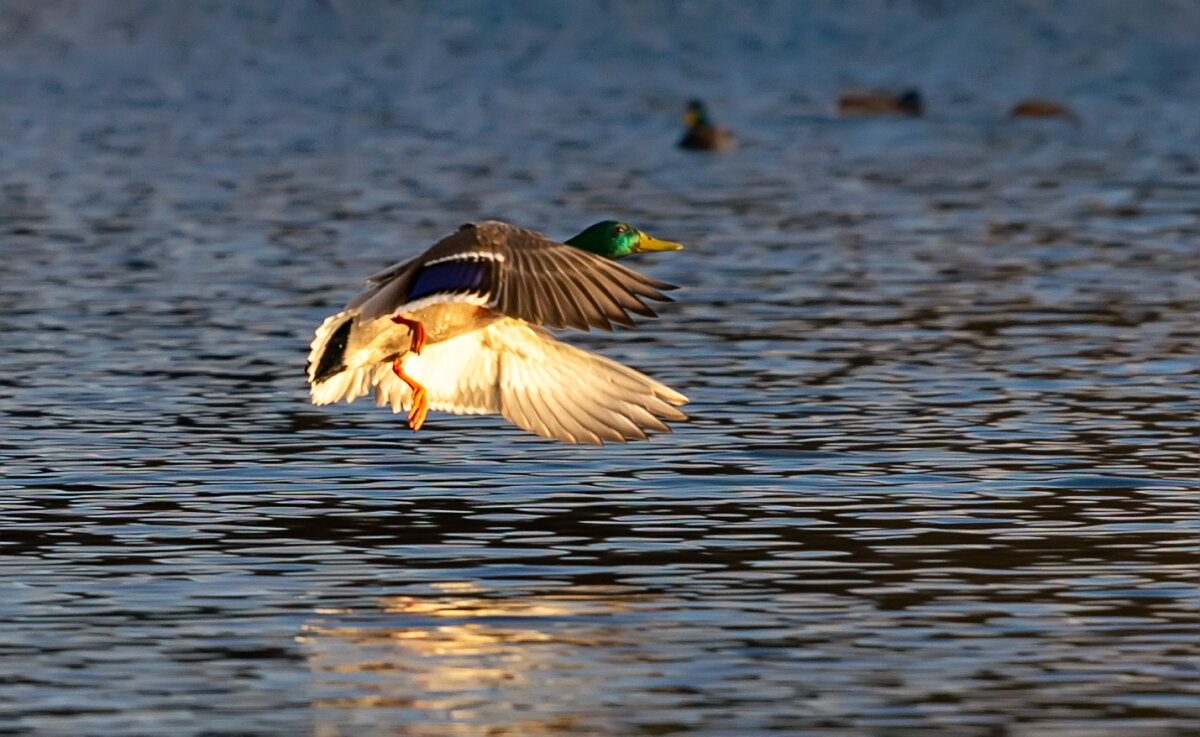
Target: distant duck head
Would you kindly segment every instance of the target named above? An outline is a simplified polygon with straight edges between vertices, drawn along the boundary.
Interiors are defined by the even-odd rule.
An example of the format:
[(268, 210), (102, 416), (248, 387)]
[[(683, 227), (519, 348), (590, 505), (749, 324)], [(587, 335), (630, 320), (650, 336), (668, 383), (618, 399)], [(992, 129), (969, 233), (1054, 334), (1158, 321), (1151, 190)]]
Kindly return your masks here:
[(684, 116), (684, 123), (687, 128), (693, 129), (699, 126), (711, 126), (712, 124), (705, 104), (700, 99), (693, 99), (688, 102)]
[(924, 110), (923, 101), (918, 90), (914, 89), (908, 89), (896, 97), (896, 105), (899, 110), (910, 115), (919, 116), (923, 114)]

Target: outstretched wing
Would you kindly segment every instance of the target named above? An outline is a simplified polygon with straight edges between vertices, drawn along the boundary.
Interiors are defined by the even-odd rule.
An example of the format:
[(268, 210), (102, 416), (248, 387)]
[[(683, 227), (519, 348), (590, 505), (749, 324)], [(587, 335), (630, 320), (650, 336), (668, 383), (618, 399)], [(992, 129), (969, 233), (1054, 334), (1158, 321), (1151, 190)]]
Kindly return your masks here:
[(607, 259), (552, 240), (541, 234), (494, 221), (465, 225), (417, 258), (397, 264), (369, 278), (374, 286), (351, 301), (347, 309), (361, 309), (363, 320), (412, 311), (434, 303), (462, 302), (483, 306), (501, 314), (535, 324), (558, 328), (570, 327), (583, 330), (594, 327), (611, 330), (614, 324), (633, 327), (632, 315), (657, 316), (645, 300), (670, 301), (662, 292), (676, 287), (640, 274)]
[[(426, 347), (420, 355), (409, 354), (404, 360), (404, 372), (426, 387), (431, 408), (461, 414), (499, 413), (518, 426), (543, 436), (571, 443), (599, 444), (645, 438), (647, 431), (670, 432), (663, 420), (684, 420), (687, 416), (676, 408), (689, 400), (683, 395), (631, 368), (556, 340), (547, 331), (507, 318), (486, 328)], [(379, 366), (374, 377), (376, 403), (382, 406), (390, 405), (396, 413), (410, 406), (412, 391), (385, 366)]]

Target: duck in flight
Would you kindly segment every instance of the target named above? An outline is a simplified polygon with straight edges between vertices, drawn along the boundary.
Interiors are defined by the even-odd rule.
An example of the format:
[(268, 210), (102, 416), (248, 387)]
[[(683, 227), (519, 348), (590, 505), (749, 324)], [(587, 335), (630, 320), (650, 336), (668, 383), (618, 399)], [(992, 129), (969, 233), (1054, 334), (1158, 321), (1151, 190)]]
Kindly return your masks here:
[(614, 262), (632, 253), (679, 250), (680, 244), (655, 239), (624, 223), (603, 220), (561, 244), (535, 232), (494, 220), (464, 225), (416, 257), (398, 263), (368, 278), (369, 288), (319, 325), (309, 353), (307, 374), (312, 402), (320, 406), (373, 393), (377, 405), (408, 412), (408, 427), (420, 430), (430, 408), (460, 414), (499, 414), (520, 427), (546, 437), (572, 443), (600, 444), (646, 438), (647, 431), (670, 432), (664, 420), (686, 420), (679, 407), (688, 401), (684, 395), (627, 366), (559, 341), (545, 328), (612, 329), (614, 325), (634, 327), (633, 315), (656, 317), (647, 301), (672, 301), (663, 292), (676, 287), (640, 274)]

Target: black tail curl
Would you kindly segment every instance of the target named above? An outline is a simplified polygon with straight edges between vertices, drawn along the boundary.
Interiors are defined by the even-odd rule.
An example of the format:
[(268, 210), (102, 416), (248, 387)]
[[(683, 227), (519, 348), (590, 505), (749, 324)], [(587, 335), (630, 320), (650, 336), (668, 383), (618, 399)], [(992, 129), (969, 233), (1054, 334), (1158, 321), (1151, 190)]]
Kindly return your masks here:
[(314, 383), (320, 383), (342, 372), (347, 368), (344, 362), (345, 351), (354, 320), (349, 316), (345, 321), (334, 330), (326, 344), (325, 349), (317, 362), (317, 366), (313, 379)]

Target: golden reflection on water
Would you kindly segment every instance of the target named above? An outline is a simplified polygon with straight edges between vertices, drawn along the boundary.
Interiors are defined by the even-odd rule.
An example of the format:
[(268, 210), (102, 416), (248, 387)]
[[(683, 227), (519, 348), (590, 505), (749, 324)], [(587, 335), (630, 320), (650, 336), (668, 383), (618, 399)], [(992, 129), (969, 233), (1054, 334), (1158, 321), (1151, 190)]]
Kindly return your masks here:
[(379, 717), (361, 716), (363, 710), (394, 710), (388, 719), (403, 735), (559, 734), (595, 720), (602, 705), (587, 695), (612, 672), (596, 661), (596, 651), (610, 656), (636, 644), (641, 628), (617, 624), (611, 619), (653, 599), (624, 587), (572, 587), (561, 594), (499, 599), (486, 597), (487, 591), (469, 583), (437, 585), (446, 595), (429, 597), (393, 596), (379, 599), (377, 611), (317, 610), (329, 623), (309, 623), (297, 640), (304, 646), (309, 667), (316, 677), (314, 707), (320, 735), (339, 735), (339, 725), (381, 722)]

